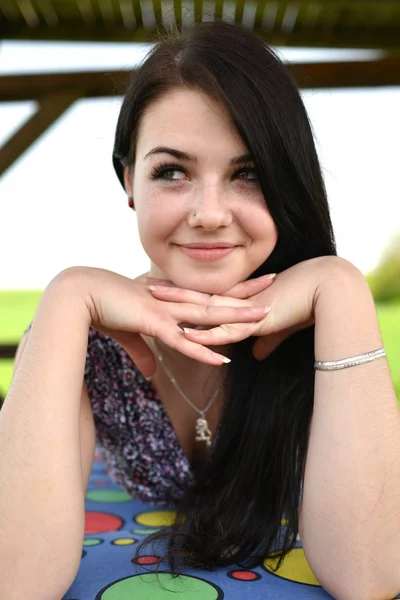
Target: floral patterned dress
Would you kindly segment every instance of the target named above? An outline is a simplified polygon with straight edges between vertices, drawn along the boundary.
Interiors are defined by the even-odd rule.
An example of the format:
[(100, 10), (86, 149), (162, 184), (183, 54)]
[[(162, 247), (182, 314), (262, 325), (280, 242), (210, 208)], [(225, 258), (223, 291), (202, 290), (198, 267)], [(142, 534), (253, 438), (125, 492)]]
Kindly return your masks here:
[(165, 506), (179, 502), (187, 487), (194, 484), (194, 474), (190, 463), (184, 452), (164, 406), (152, 384), (141, 373), (127, 353), (117, 342), (94, 329), (90, 329), (85, 370), (85, 379), (92, 407), (96, 431), (96, 442), (107, 471), (111, 478), (134, 498), (156, 506)]

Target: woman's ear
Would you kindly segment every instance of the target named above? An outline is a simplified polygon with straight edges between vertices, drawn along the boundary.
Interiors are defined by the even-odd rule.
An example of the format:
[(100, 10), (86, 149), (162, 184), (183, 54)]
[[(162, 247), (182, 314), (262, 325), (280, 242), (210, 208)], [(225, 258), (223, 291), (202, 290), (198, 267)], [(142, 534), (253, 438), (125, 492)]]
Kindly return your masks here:
[(124, 173), (123, 171), (124, 181), (124, 187), (128, 197), (132, 197), (133, 187), (132, 175), (131, 171), (128, 167), (124, 167)]

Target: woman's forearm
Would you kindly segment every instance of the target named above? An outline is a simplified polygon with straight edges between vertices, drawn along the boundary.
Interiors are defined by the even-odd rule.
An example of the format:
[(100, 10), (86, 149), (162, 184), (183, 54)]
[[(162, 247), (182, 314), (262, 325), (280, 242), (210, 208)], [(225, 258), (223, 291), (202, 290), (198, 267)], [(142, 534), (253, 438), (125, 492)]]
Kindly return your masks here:
[[(323, 586), (336, 598), (382, 600), (395, 596), (400, 590), (400, 414), (388, 366), (387, 359), (382, 359), (337, 371), (316, 371), (314, 406), (306, 465), (302, 503), (300, 510), (302, 544), (311, 567)], [(364, 276), (351, 272), (334, 274), (331, 282), (321, 289), (316, 305), (315, 324), (315, 359), (322, 361), (330, 361), (350, 357), (382, 347), (382, 341), (373, 300)]]
[(64, 594), (73, 580), (79, 567), (84, 530), (84, 492), (82, 485), (79, 428), (80, 405), (90, 318), (84, 302), (70, 280), (62, 280), (56, 284), (52, 282), (42, 297), (23, 353), (0, 415), (0, 562), (1, 566), (0, 597), (8, 600), (24, 597), (34, 600), (56, 600)]

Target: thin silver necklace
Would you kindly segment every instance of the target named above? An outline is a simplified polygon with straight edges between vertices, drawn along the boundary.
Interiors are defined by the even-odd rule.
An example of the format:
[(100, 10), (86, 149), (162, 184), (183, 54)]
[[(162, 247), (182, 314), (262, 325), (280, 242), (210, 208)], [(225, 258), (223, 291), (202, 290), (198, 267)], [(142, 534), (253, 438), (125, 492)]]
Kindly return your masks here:
[(153, 341), (158, 360), (164, 369), (171, 382), (185, 400), (199, 415), (196, 421), (196, 435), (195, 440), (198, 442), (205, 442), (207, 447), (210, 447), (212, 443), (211, 432), (205, 415), (215, 400), (217, 396), (221, 386), (218, 386), (207, 406), (202, 410), (193, 404), (180, 387), (176, 379), (170, 371), (164, 360), (160, 350), (157, 345), (155, 338), (153, 338)]

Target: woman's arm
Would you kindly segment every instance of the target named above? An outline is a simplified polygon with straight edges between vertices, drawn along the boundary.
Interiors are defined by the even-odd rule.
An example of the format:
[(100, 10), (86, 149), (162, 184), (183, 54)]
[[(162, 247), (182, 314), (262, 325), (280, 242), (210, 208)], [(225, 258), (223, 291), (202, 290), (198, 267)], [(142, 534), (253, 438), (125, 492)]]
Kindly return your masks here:
[(84, 533), (84, 496), (82, 480), (79, 431), (80, 406), (90, 319), (88, 311), (71, 277), (49, 285), (44, 293), (8, 394), (0, 414), (0, 598), (10, 600), (25, 598), (33, 600), (59, 600), (70, 586), (79, 567)]
[[(400, 414), (387, 362), (384, 358), (369, 363), (336, 371), (316, 371), (314, 406), (306, 464), (303, 495), (300, 510), (300, 533), (305, 553), (313, 572), (327, 591), (340, 600), (385, 600), (394, 597), (400, 590)], [(321, 361), (339, 360), (383, 347), (374, 304), (366, 279), (352, 267), (348, 272), (342, 266), (338, 271), (329, 273), (329, 278), (321, 283), (315, 307), (315, 359)]]
[(0, 600), (58, 600), (70, 586), (79, 567), (84, 533), (84, 487), (82, 479), (80, 439), (80, 412), (89, 327), (93, 326), (121, 343), (145, 376), (153, 375), (156, 367), (155, 357), (139, 333), (158, 337), (165, 343), (191, 357), (209, 364), (222, 365), (225, 357), (184, 338), (179, 323), (188, 322), (204, 326), (240, 322), (254, 322), (264, 317), (263, 310), (257, 312), (250, 306), (210, 306), (203, 310), (187, 302), (167, 303), (154, 299), (141, 278), (133, 280), (107, 270), (85, 267), (72, 267), (59, 274), (48, 287), (43, 295), (9, 392), (0, 415), (0, 568), (8, 577), (0, 576)]
[[(386, 358), (339, 371), (316, 372), (314, 405), (299, 522), (303, 545), (309, 563), (322, 585), (338, 600), (388, 600), (400, 592), (400, 415)], [(256, 305), (264, 305), (272, 308), (261, 322), (250, 324), (242, 322), (201, 331), (185, 328), (185, 338), (210, 346), (234, 343), (253, 335), (258, 337), (253, 347), (253, 355), (262, 361), (284, 340), (295, 332), (315, 323), (315, 359), (321, 361), (338, 360), (381, 348), (382, 342), (373, 299), (364, 276), (350, 262), (335, 256), (323, 256), (301, 262), (279, 273), (268, 289), (248, 296), (234, 287), (221, 295), (213, 295), (172, 287), (151, 289), (154, 296), (165, 301), (187, 301), (203, 306), (229, 301), (233, 304), (240, 298), (247, 298)]]

